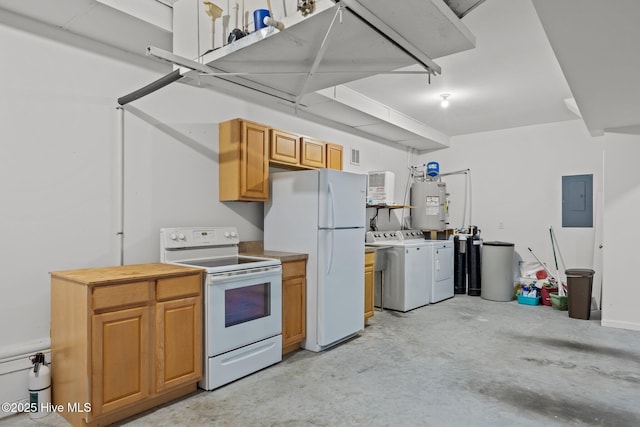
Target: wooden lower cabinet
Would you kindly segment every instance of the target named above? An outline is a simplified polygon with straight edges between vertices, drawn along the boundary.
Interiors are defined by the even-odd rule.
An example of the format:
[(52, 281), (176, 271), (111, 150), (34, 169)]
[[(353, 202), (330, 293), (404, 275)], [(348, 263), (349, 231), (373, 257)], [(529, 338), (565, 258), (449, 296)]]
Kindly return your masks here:
[[(146, 399), (150, 393), (149, 371), (148, 367), (150, 334), (150, 317), (151, 311), (148, 306), (121, 310), (94, 315), (92, 320), (91, 349), (91, 365), (92, 415), (97, 418), (104, 413), (111, 412)], [(66, 404), (57, 399), (55, 404)]]
[(107, 425), (194, 391), (202, 372), (202, 270), (167, 264), (145, 264), (141, 265), (53, 272), (51, 279), (51, 325), (52, 389), (53, 403), (63, 409), (60, 414), (74, 426), (92, 426)]
[(368, 319), (374, 315), (374, 270), (375, 252), (366, 252), (365, 255), (364, 281), (365, 291), (364, 314), (365, 325), (368, 324)]
[(161, 392), (175, 386), (199, 380), (201, 375), (202, 357), (202, 351), (197, 351), (203, 338), (198, 325), (202, 324), (202, 311), (200, 297), (192, 297), (156, 303), (156, 312), (155, 334), (156, 342), (156, 392)]
[(286, 354), (300, 348), (300, 343), (306, 338), (306, 260), (299, 260), (295, 261), (282, 261), (282, 342), (283, 348), (282, 353)]

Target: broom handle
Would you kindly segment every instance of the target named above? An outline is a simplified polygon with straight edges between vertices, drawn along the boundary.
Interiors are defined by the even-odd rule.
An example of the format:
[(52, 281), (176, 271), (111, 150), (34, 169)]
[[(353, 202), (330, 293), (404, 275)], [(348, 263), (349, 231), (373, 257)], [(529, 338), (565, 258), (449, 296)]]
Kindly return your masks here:
[(566, 265), (563, 258), (555, 232), (551, 226), (552, 237), (553, 235), (553, 241), (555, 244), (557, 248), (559, 259), (560, 257), (560, 262), (563, 269), (566, 269)]
[(559, 277), (558, 279), (546, 266), (533, 252), (531, 248), (528, 248), (528, 249), (534, 257), (541, 265), (547, 273), (547, 274), (553, 278), (554, 278), (559, 281)]

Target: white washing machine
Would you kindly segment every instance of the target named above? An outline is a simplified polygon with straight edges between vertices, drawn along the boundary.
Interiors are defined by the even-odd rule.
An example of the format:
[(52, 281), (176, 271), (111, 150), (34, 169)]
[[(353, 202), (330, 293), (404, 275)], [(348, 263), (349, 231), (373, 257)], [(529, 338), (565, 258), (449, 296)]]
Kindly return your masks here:
[(386, 265), (382, 289), (375, 288), (375, 303), (382, 308), (405, 312), (427, 305), (431, 299), (431, 287), (427, 286), (427, 280), (429, 273), (429, 267), (427, 261), (427, 254), (430, 241), (425, 241), (421, 230), (404, 230), (400, 231), (383, 231), (367, 232), (366, 243), (373, 246), (389, 246), (386, 250)]
[(426, 253), (428, 270), (427, 285), (430, 289), (430, 303), (435, 303), (454, 297), (454, 252), (453, 241), (426, 240), (427, 244), (424, 248)]

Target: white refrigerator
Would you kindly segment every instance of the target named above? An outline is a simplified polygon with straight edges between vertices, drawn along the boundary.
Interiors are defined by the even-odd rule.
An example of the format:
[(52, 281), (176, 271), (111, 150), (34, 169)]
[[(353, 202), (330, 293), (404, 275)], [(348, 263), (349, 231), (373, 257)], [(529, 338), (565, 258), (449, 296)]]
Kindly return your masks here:
[(271, 173), (271, 197), (264, 207), (264, 250), (308, 253), (306, 285), (306, 340), (302, 343), (305, 349), (318, 352), (354, 336), (364, 329), (364, 253), (366, 210), (366, 176), (328, 169)]

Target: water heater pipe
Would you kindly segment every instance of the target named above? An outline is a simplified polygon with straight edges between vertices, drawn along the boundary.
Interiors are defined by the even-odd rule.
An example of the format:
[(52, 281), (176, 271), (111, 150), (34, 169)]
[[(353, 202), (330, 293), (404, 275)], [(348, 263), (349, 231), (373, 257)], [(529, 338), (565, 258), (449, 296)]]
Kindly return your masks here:
[(465, 180), (465, 190), (463, 210), (462, 228), (465, 228), (467, 207), (467, 203), (469, 206), (469, 228), (472, 224), (472, 212), (471, 189), (471, 183), (470, 168), (466, 169), (450, 172), (439, 174), (439, 177), (446, 176), (464, 174), (466, 175)]

